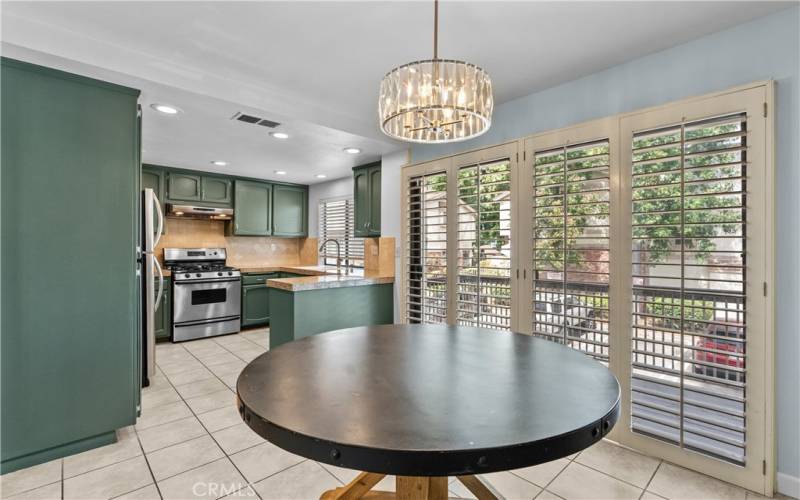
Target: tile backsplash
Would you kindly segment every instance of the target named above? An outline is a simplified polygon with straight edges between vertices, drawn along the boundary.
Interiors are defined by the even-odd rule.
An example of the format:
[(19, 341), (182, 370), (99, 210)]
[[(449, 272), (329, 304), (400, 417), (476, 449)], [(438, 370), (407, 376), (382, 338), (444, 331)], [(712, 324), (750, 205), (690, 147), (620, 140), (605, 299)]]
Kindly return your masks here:
[(282, 265), (316, 265), (316, 238), (287, 238), (240, 236), (225, 235), (225, 221), (213, 220), (185, 219), (166, 217), (166, 232), (162, 237), (156, 250), (159, 260), (163, 254), (162, 249), (166, 247), (182, 248), (201, 247), (223, 247), (227, 249), (228, 261), (230, 265), (241, 267), (269, 264)]

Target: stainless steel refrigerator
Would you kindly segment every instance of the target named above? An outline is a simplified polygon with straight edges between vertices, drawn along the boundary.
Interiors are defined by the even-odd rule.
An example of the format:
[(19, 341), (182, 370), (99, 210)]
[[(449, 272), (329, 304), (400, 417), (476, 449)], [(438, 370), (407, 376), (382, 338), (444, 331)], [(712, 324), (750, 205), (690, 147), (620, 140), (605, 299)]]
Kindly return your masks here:
[(164, 218), (159, 201), (153, 190), (145, 187), (142, 191), (141, 236), (141, 264), (142, 286), (141, 315), (142, 335), (141, 344), (142, 360), (141, 364), (142, 382), (142, 387), (148, 387), (150, 377), (155, 376), (155, 314), (161, 305), (164, 295), (164, 281), (162, 269), (155, 252), (163, 230)]

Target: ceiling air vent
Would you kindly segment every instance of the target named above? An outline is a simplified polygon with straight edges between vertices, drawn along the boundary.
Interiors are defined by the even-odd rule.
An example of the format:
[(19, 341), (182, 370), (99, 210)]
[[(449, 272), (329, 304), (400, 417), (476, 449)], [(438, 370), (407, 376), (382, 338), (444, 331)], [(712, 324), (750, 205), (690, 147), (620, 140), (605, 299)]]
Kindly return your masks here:
[(255, 124), (271, 128), (274, 128), (280, 125), (280, 123), (258, 117), (251, 115), (245, 114), (238, 111), (232, 118), (232, 119), (244, 122), (246, 123)]

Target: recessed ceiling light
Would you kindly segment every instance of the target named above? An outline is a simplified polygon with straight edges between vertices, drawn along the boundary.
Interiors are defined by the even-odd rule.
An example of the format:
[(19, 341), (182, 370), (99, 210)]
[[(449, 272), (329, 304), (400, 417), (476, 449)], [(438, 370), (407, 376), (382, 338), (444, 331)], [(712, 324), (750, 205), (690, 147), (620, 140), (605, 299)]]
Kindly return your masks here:
[(358, 154), (362, 151), (358, 148), (352, 147), (348, 147), (343, 149), (344, 152), (350, 154)]
[(157, 103), (153, 103), (155, 104), (151, 104), (151, 108), (161, 113), (170, 115), (174, 115), (180, 113), (181, 111), (180, 109), (174, 106), (165, 104)]
[(227, 166), (229, 162), (217, 160), (216, 161), (212, 161), (211, 163), (216, 166)]
[(272, 131), (271, 136), (278, 139), (286, 139), (290, 136), (286, 133), (282, 132), (273, 132)]
[(277, 175), (286, 175), (286, 171), (279, 170), (275, 170), (274, 173)]
[(327, 177), (327, 175), (325, 174), (317, 174), (315, 177), (319, 179), (323, 179)]

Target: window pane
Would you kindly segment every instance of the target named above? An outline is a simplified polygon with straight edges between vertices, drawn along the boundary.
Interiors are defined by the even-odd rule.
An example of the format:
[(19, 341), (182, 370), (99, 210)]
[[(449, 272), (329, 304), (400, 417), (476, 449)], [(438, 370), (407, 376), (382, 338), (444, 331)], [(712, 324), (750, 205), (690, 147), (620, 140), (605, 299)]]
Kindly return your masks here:
[(533, 208), (534, 259), (533, 324), (533, 334), (570, 346), (607, 362), (609, 354), (609, 279), (610, 249), (609, 230), (610, 226), (609, 141), (603, 141), (564, 147), (534, 153), (533, 178), (534, 193)]
[(738, 464), (745, 463), (745, 337), (745, 252), (746, 116), (737, 114), (635, 134), (632, 145), (632, 325), (632, 430)]
[(420, 323), (443, 324), (447, 321), (447, 177), (444, 172), (410, 178), (408, 187), (407, 254), (407, 268), (408, 284), (406, 300), (407, 322), (412, 323)]
[(459, 324), (506, 330), (510, 329), (511, 309), (511, 168), (508, 159), (486, 164), (461, 167), (458, 173), (458, 225), (457, 238), (458, 278), (457, 319)]
[[(333, 200), (322, 200), (319, 205), (319, 234), (322, 241), (333, 239), (339, 243), (342, 264), (354, 267), (364, 267), (364, 244), (362, 239), (354, 237), (354, 204), (352, 198)], [(319, 255), (323, 265), (335, 265), (337, 256), (337, 244), (329, 241)]]

